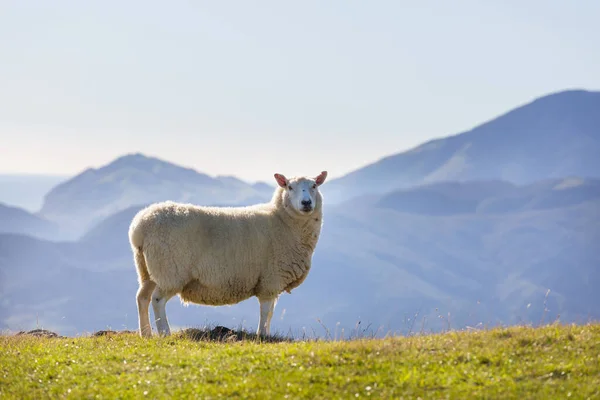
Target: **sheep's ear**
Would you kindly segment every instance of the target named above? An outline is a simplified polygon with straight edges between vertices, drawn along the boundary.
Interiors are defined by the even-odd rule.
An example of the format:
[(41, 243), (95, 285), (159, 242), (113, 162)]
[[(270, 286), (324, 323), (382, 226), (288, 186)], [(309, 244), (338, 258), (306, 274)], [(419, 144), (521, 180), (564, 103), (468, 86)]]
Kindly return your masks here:
[(325, 182), (327, 175), (327, 171), (322, 171), (320, 175), (315, 178), (316, 183), (319, 187), (321, 185)]
[(284, 175), (276, 173), (275, 172), (274, 176), (277, 182), (280, 187), (287, 187), (288, 183), (288, 182), (287, 178)]

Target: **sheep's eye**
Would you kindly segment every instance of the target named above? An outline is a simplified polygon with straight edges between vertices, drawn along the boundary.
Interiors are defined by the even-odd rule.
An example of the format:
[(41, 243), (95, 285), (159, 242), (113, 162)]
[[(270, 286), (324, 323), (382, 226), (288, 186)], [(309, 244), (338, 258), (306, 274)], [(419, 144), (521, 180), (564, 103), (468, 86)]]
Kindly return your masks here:
[(317, 185), (315, 184), (313, 184), (312, 188), (315, 189), (316, 189)]
[(294, 189), (290, 186), (288, 186), (289, 190), (291, 191)]

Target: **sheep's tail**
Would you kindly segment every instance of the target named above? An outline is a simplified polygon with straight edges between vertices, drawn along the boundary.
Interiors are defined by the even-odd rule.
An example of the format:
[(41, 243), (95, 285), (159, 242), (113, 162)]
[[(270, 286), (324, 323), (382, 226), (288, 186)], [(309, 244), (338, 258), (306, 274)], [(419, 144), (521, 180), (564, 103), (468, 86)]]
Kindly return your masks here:
[(138, 279), (140, 286), (145, 282), (151, 280), (143, 250), (145, 233), (144, 225), (145, 227), (144, 216), (144, 210), (140, 210), (133, 219), (129, 227), (128, 237), (132, 250), (137, 271)]
[(134, 258), (137, 270), (138, 277), (138, 281), (140, 285), (145, 282), (151, 280), (148, 270), (145, 258), (143, 251), (141, 247), (135, 247), (133, 253), (134, 251)]

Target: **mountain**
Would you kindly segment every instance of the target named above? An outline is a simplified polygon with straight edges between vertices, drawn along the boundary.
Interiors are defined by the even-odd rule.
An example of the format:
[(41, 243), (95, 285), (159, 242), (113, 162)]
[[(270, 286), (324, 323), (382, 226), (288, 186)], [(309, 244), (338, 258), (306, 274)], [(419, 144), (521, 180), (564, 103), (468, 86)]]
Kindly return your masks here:
[(573, 90), (556, 93), (542, 97), (463, 133), (427, 142), (411, 150), (387, 157), (330, 182), (323, 190), (328, 201), (337, 202), (368, 193), (383, 193), (405, 187), (443, 181), (492, 180), (502, 180), (517, 184), (528, 183), (550, 178), (561, 178), (567, 176), (600, 177), (600, 92)]
[(122, 316), (119, 312), (130, 300), (126, 294), (137, 286), (134, 273), (132, 281), (122, 267), (126, 263), (125, 259), (120, 260), (121, 267), (117, 269), (110, 268), (114, 256), (106, 251), (98, 251), (94, 244), (83, 244), (50, 242), (20, 235), (8, 234), (0, 234), (0, 253), (2, 257), (0, 264), (0, 271), (5, 280), (0, 285), (0, 317), (9, 328), (18, 330), (22, 327), (48, 327), (66, 332), (79, 333), (87, 326), (96, 326), (101, 319), (112, 325)]
[[(395, 320), (396, 328), (400, 316), (413, 314), (419, 310), (433, 321), (435, 307), (445, 316), (450, 311), (457, 326), (482, 322), (512, 324), (522, 319), (532, 322), (541, 316), (545, 291), (552, 290), (549, 299), (550, 319), (560, 315), (562, 321), (581, 321), (590, 318), (600, 319), (600, 312), (594, 309), (600, 302), (600, 294), (594, 289), (600, 282), (600, 272), (597, 267), (600, 260), (600, 252), (595, 245), (600, 239), (600, 201), (595, 200), (568, 207), (521, 211), (499, 215), (467, 213), (434, 216), (399, 212), (391, 208), (369, 207), (363, 208), (338, 208), (324, 219), (326, 227), (332, 226), (319, 245), (319, 257), (328, 259), (319, 265), (330, 272), (325, 280), (314, 277), (310, 284), (321, 283), (321, 290), (327, 290), (326, 286), (339, 279), (330, 290), (340, 302), (339, 308), (330, 312), (341, 316), (360, 310), (361, 317), (377, 324)], [(331, 321), (330, 316), (321, 314), (321, 319)]]
[(103, 218), (132, 206), (167, 200), (205, 204), (248, 204), (270, 199), (273, 190), (254, 186), (233, 177), (211, 177), (188, 168), (184, 168), (162, 160), (138, 154), (134, 154), (121, 157), (107, 165), (97, 169), (89, 169), (52, 189), (46, 196), (40, 214), (44, 218), (54, 221), (71, 233), (69, 238), (77, 237)]
[(378, 207), (393, 209), (400, 212), (424, 215), (451, 215), (473, 213), (480, 213), (492, 214), (556, 208), (573, 206), (589, 201), (600, 200), (600, 180), (594, 179), (573, 178), (551, 179), (528, 185), (518, 186), (507, 182), (497, 181), (442, 182), (423, 185), (411, 188), (397, 190), (378, 197), (376, 202), (371, 202)]
[(44, 195), (55, 186), (69, 177), (65, 176), (45, 175), (20, 174), (0, 174), (0, 202), (5, 204), (22, 208), (29, 212), (37, 212), (42, 206)]
[(0, 233), (15, 233), (24, 234), (40, 238), (46, 238), (51, 239), (55, 237), (59, 231), (57, 225), (53, 223), (28, 212), (26, 210), (16, 207), (10, 206), (0, 203)]
[(257, 182), (252, 185), (257, 191), (268, 193), (267, 192), (273, 193), (272, 192), (274, 191), (275, 187), (264, 182)]
[[(359, 325), (385, 334), (388, 330), (406, 332), (414, 315), (418, 313), (418, 329), (435, 330), (445, 329), (449, 312), (452, 327), (517, 323), (523, 321), (538, 323), (544, 312), (544, 299), (548, 290), (546, 319), (579, 322), (600, 318), (600, 293), (596, 289), (600, 283), (600, 249), (600, 183), (596, 180), (569, 178), (548, 180), (530, 185), (516, 185), (500, 181), (440, 183), (369, 196), (369, 200), (326, 206), (323, 229), (309, 278), (290, 295), (282, 294), (276, 310), (274, 329), (325, 333), (317, 319), (331, 330), (344, 329), (347, 334)], [(53, 243), (20, 235), (0, 235), (0, 274), (5, 278), (1, 296), (5, 317), (0, 322), (14, 330), (35, 327), (36, 321), (68, 335), (106, 328), (136, 328), (135, 294), (137, 286), (134, 264), (127, 240), (128, 225), (140, 206), (133, 206), (106, 218), (91, 229), (77, 242)], [(208, 323), (254, 328), (259, 317), (255, 298), (231, 307), (183, 306), (174, 298), (168, 306), (173, 326), (193, 326)]]

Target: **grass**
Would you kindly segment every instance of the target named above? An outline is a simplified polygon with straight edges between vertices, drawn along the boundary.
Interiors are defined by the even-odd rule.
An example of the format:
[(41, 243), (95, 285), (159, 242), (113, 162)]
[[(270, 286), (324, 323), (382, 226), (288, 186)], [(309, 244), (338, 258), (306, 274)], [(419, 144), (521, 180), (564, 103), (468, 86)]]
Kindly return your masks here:
[(499, 398), (503, 399), (600, 398), (600, 324), (568, 325), (554, 324), (538, 328), (518, 327), (406, 337), (344, 341), (303, 341), (262, 343), (236, 334), (217, 338), (188, 331), (165, 338), (142, 339), (131, 333), (74, 338), (52, 338), (27, 335), (0, 336), (0, 399), (86, 398), (255, 398), (259, 399), (302, 398), (344, 399), (360, 397), (389, 398)]

